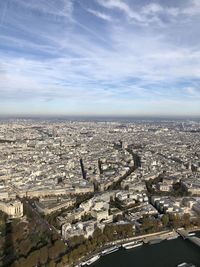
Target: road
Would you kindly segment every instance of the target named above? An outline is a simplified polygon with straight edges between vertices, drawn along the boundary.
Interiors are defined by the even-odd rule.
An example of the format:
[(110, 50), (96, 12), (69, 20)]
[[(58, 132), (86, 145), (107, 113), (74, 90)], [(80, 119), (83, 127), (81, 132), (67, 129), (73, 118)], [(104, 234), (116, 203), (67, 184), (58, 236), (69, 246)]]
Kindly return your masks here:
[(54, 226), (49, 224), (48, 221), (43, 218), (42, 217), (40, 213), (35, 209), (37, 208), (33, 208), (31, 204), (28, 200), (21, 200), (26, 208), (30, 210), (34, 216), (35, 220), (36, 218), (37, 223), (41, 224), (48, 232), (52, 234), (53, 233), (54, 233), (60, 237), (61, 239), (61, 237), (57, 230)]

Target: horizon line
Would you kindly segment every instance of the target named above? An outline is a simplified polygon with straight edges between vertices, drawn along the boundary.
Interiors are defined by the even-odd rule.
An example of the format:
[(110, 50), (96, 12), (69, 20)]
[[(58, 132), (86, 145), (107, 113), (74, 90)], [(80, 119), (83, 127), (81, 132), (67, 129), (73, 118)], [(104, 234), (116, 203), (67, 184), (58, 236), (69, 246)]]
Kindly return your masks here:
[(0, 118), (73, 118), (71, 117), (78, 118), (162, 118), (183, 118), (187, 119), (189, 118), (193, 118), (197, 119), (198, 117), (200, 120), (200, 114), (182, 114), (184, 115), (176, 114), (101, 114), (103, 115), (99, 114), (0, 114)]

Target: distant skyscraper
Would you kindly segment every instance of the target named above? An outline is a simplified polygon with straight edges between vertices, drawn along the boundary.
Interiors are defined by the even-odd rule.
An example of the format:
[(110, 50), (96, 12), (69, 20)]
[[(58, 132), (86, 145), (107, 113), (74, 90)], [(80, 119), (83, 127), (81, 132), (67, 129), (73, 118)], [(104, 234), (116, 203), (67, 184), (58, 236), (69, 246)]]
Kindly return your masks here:
[(98, 161), (98, 165), (99, 173), (102, 174), (103, 173), (101, 160), (99, 158)]
[(83, 179), (86, 179), (86, 171), (84, 170), (84, 166), (82, 158), (81, 157), (80, 162), (81, 168)]

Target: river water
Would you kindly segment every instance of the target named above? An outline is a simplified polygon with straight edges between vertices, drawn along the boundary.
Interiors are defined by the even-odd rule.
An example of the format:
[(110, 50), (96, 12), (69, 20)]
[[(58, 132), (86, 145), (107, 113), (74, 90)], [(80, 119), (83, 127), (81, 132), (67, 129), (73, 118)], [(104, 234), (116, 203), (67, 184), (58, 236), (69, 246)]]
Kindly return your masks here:
[(180, 237), (173, 240), (168, 241), (166, 240), (158, 244), (150, 245), (146, 244), (141, 247), (134, 248), (129, 250), (127, 250), (120, 248), (119, 251), (113, 253), (100, 258), (98, 261), (91, 265), (93, 267), (175, 267), (182, 262), (193, 263), (196, 267), (200, 267), (200, 248), (192, 243), (188, 240), (184, 240)]

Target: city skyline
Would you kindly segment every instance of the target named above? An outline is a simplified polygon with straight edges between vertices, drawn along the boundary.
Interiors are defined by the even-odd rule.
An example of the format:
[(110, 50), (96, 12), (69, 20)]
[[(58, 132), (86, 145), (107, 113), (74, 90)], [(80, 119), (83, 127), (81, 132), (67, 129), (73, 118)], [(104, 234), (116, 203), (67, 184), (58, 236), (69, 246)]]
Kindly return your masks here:
[(200, 20), (200, 2), (195, 0), (179, 1), (166, 1), (94, 0), (90, 1), (70, 0), (44, 0), (40, 1), (10, 0), (0, 1), (0, 115), (85, 115), (158, 116), (200, 116), (200, 90), (199, 86), (200, 74), (200, 50), (198, 29)]

